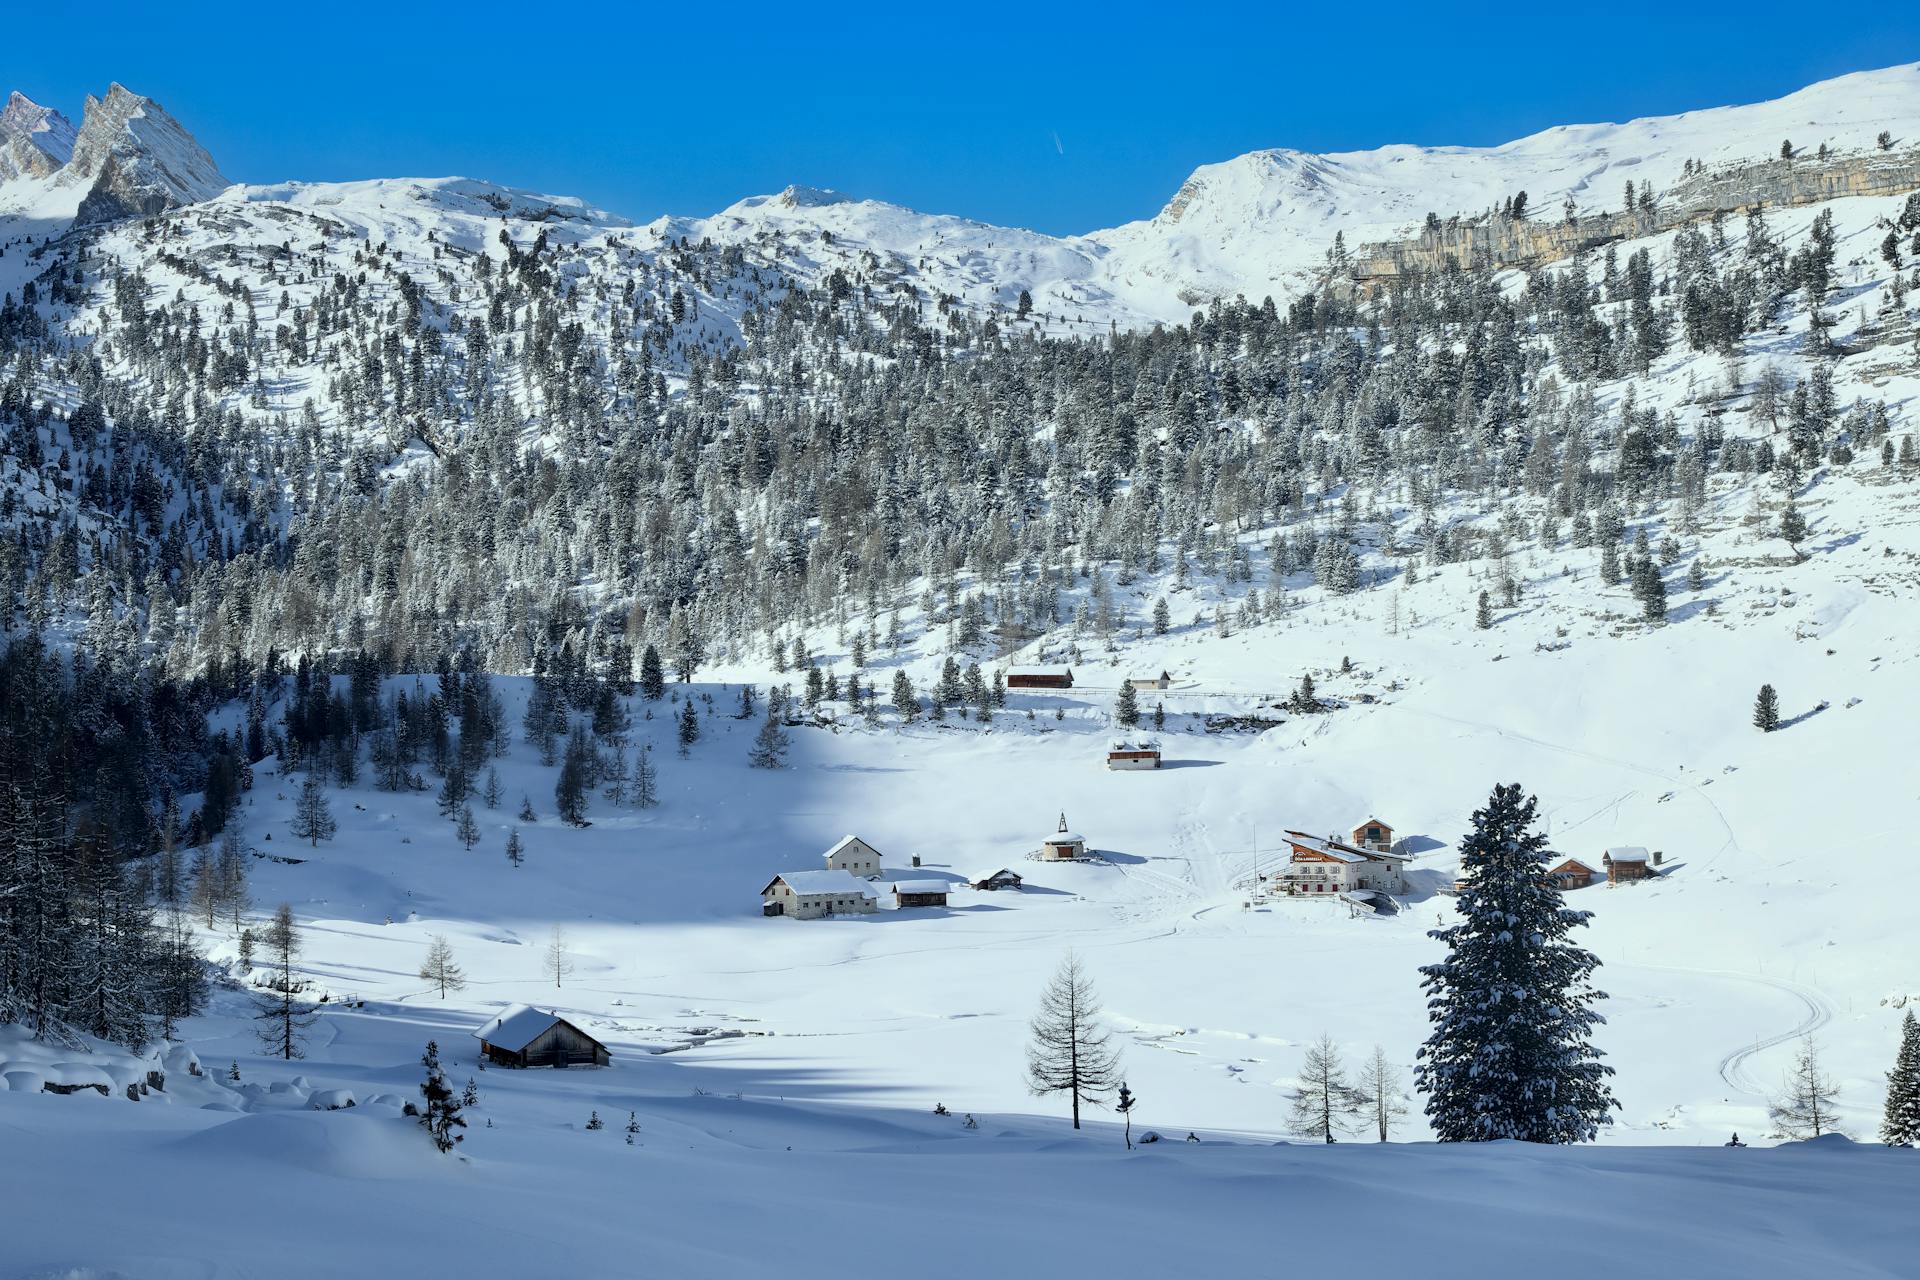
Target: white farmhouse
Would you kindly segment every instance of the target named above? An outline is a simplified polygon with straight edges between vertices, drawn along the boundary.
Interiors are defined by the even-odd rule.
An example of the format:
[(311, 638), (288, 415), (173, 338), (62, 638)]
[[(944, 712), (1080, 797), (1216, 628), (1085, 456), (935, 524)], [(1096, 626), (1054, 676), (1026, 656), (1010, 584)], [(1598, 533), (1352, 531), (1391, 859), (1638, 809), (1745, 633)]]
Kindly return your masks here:
[(877, 910), (877, 896), (866, 883), (844, 870), (819, 870), (783, 873), (774, 877), (761, 892), (763, 899), (763, 915), (813, 919), (835, 915), (872, 913)]
[(844, 871), (861, 878), (874, 879), (881, 875), (881, 855), (875, 848), (857, 836), (849, 834), (825, 853), (825, 865), (828, 870)]
[(1311, 895), (1347, 893), (1356, 890), (1370, 890), (1395, 895), (1407, 892), (1404, 868), (1409, 856), (1378, 848), (1363, 849), (1330, 836), (1323, 838), (1288, 830), (1285, 838), (1292, 851), (1289, 866), (1276, 878), (1281, 892)]

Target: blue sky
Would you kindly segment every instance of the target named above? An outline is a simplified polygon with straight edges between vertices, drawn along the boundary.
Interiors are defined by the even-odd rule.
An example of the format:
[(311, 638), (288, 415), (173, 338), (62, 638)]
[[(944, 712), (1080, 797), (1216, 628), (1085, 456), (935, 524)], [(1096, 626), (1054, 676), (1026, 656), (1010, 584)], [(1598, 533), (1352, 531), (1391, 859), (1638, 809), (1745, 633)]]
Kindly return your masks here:
[(460, 174), (587, 199), (630, 217), (710, 213), (740, 198), (797, 182), (1056, 233), (1090, 230), (1153, 214), (1195, 166), (1270, 145), (1334, 151), (1394, 142), (1492, 144), (1550, 126), (1761, 100), (1846, 71), (1920, 60), (1920, 4), (1693, 4), (1328, 6), (1022, 5), (926, 6), (709, 4), (657, 8), (473, 3), (427, 14), (414, 5), (154, 5), (14, 6), (0, 48), (0, 94), (13, 87), (78, 119), (85, 94), (116, 80), (160, 100), (202, 140), (231, 178), (248, 181)]

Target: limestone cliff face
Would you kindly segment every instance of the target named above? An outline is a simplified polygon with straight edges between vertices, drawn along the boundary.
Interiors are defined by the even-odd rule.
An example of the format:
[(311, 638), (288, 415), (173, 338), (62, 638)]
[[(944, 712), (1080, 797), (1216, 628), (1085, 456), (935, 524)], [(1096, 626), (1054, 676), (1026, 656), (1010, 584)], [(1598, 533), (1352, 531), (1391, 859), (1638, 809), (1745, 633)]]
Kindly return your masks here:
[(18, 178), (50, 178), (70, 157), (76, 136), (72, 124), (57, 111), (37, 104), (15, 91), (0, 114), (0, 181)]
[(1751, 208), (1786, 208), (1846, 197), (1896, 195), (1920, 189), (1920, 149), (1813, 159), (1776, 160), (1695, 174), (1658, 196), (1655, 208), (1566, 219), (1517, 219), (1498, 214), (1450, 220), (1409, 239), (1364, 245), (1354, 253), (1348, 273), (1363, 288), (1378, 287), (1408, 273), (1478, 266), (1531, 269), (1613, 242), (1647, 236), (1728, 213), (1742, 213)]
[(84, 224), (150, 214), (209, 198), (231, 185), (202, 146), (157, 103), (115, 83), (104, 100), (90, 96), (71, 156), (57, 180), (87, 187), (75, 223)]

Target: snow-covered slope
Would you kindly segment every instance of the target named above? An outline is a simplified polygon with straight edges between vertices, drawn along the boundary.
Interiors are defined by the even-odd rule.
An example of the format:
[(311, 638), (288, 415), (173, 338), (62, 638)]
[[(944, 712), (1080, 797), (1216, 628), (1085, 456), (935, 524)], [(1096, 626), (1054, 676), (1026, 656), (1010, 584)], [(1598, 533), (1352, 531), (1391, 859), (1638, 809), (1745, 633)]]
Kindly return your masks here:
[(877, 292), (908, 286), (932, 298), (948, 297), (973, 310), (1015, 313), (1023, 290), (1029, 294), (1034, 311), (1052, 316), (1045, 326), (1060, 332), (1105, 333), (1111, 323), (1129, 329), (1170, 317), (1139, 309), (1115, 294), (1105, 281), (1105, 247), (1079, 237), (1061, 238), (944, 215), (922, 213), (881, 201), (855, 199), (836, 192), (794, 185), (775, 195), (750, 197), (709, 218), (663, 218), (643, 230), (655, 242), (681, 237), (746, 246), (765, 254), (796, 279), (811, 284), (838, 269), (870, 280)]

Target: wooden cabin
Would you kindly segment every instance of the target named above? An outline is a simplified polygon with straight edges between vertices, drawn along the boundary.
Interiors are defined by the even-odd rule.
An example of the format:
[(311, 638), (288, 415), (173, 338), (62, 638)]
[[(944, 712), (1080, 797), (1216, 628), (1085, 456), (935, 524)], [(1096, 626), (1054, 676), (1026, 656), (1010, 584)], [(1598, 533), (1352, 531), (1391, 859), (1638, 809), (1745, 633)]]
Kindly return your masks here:
[(1107, 756), (1107, 769), (1115, 770), (1157, 769), (1161, 767), (1161, 751), (1157, 741), (1138, 739), (1116, 739), (1111, 742)]
[(1071, 668), (1037, 670), (1011, 671), (1006, 675), (1005, 686), (1009, 689), (1070, 689), (1075, 685)]
[(1007, 889), (1020, 890), (1024, 882), (1021, 876), (1006, 867), (990, 871), (977, 873), (971, 877), (968, 883), (972, 889), (984, 891), (995, 891)]
[(491, 1064), (509, 1067), (534, 1067), (609, 1066), (610, 1053), (606, 1046), (557, 1014), (522, 1004), (514, 1005), (471, 1034), (481, 1042), (481, 1052)]
[(1163, 670), (1157, 677), (1136, 677), (1128, 679), (1128, 684), (1137, 692), (1145, 692), (1164, 691), (1170, 688), (1171, 680), (1169, 673)]
[(877, 911), (877, 897), (866, 882), (843, 870), (825, 870), (782, 873), (774, 877), (761, 891), (763, 915), (813, 919), (843, 914), (863, 914)]
[(896, 908), (943, 907), (948, 905), (949, 884), (945, 881), (935, 880), (895, 881), (891, 886)]
[(1601, 873), (1589, 865), (1577, 859), (1569, 858), (1548, 871), (1548, 877), (1556, 887), (1563, 890), (1587, 887), (1600, 877)]
[(1376, 818), (1370, 818), (1354, 828), (1351, 834), (1351, 843), (1359, 848), (1371, 850), (1391, 851), (1394, 841), (1393, 828)]
[(1071, 860), (1086, 857), (1086, 843), (1083, 837), (1069, 830), (1063, 812), (1056, 831), (1043, 839), (1038, 855), (1043, 860)]
[(861, 878), (874, 879), (881, 875), (881, 854), (872, 846), (857, 836), (849, 834), (824, 854), (826, 869), (844, 871)]
[(1634, 846), (1624, 846), (1607, 849), (1602, 858), (1610, 885), (1647, 879), (1655, 874), (1653, 868), (1658, 865), (1661, 855), (1648, 853), (1645, 848)]

